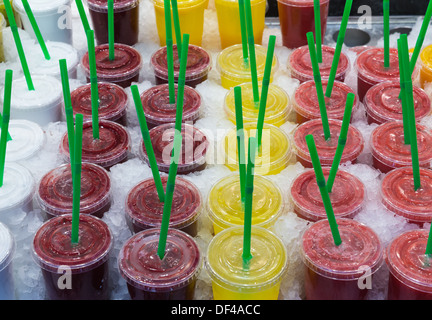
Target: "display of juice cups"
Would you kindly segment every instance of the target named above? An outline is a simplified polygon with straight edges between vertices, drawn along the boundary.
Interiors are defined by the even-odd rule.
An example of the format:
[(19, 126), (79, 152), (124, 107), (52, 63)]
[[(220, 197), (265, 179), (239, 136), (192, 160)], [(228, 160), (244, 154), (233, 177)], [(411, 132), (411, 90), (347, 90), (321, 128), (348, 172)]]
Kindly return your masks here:
[(4, 224), (0, 222), (0, 284), (1, 282), (0, 291), (0, 300), (15, 300), (15, 283), (13, 273), (13, 260), (15, 256), (16, 246), (14, 237), (8, 227)]

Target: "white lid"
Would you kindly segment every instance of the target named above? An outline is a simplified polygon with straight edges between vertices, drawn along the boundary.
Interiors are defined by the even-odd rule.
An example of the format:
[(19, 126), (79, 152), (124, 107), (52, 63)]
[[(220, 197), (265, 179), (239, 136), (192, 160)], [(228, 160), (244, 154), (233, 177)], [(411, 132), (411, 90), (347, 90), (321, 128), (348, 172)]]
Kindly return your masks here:
[(50, 60), (46, 60), (38, 44), (34, 50), (34, 54), (28, 57), (29, 68), (32, 74), (43, 75), (60, 76), (61, 74), (59, 64), (59, 60), (66, 59), (68, 70), (69, 71), (77, 67), (79, 61), (79, 57), (78, 52), (72, 45), (62, 42), (48, 41), (46, 43), (47, 49), (50, 55)]
[[(32, 12), (36, 15), (46, 13), (57, 13), (60, 6), (69, 6), (70, 4), (70, 0), (28, 0), (28, 2), (31, 8)], [(25, 13), (25, 10), (23, 4), (21, 0), (14, 0), (13, 2), (13, 6), (16, 10), (20, 12)]]
[(1, 271), (6, 267), (8, 266), (13, 257), (13, 256), (15, 249), (15, 242), (13, 237), (10, 231), (4, 224), (0, 222), (0, 271)]

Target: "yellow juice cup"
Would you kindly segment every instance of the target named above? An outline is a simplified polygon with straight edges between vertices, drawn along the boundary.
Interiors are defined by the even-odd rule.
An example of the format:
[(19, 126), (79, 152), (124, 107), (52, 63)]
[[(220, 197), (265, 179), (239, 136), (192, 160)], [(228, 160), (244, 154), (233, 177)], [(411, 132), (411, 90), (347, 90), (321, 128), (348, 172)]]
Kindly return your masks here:
[[(286, 168), (291, 158), (292, 147), (286, 134), (279, 128), (275, 126), (267, 124), (264, 124), (262, 132), (262, 144), (261, 149), (256, 153), (255, 166), (255, 175), (274, 175), (279, 173)], [(238, 172), (238, 160), (237, 137), (237, 131), (234, 127), (224, 138), (222, 146), (225, 158), (225, 165), (232, 171)], [(256, 136), (256, 123), (244, 123), (245, 149), (245, 163), (247, 163), (248, 145), (247, 141), (249, 136)]]
[[(265, 117), (264, 122), (275, 126), (279, 127), (287, 121), (291, 108), (290, 100), (288, 94), (280, 87), (274, 84), (270, 84), (269, 87), (267, 99)], [(257, 122), (259, 111), (259, 106), (256, 106), (253, 97), (253, 93), (252, 82), (244, 83), (240, 85), (242, 94), (243, 116), (244, 122)], [(224, 108), (228, 118), (231, 122), (236, 123), (234, 89), (232, 88), (228, 93), (225, 98)], [(261, 94), (261, 86), (259, 86), (259, 91)]]
[[(189, 43), (194, 45), (201, 46), (203, 33), (204, 19), (204, 11), (208, 5), (208, 0), (177, 0), (181, 34), (190, 34)], [(153, 0), (154, 5), (157, 28), (161, 46), (166, 46), (165, 16), (164, 13), (164, 0)], [(171, 22), (172, 26), (173, 40), (176, 44), (176, 40), (173, 19)]]
[(243, 264), (242, 254), (243, 250), (243, 227), (233, 227), (225, 230), (216, 235), (209, 244), (207, 252), (206, 266), (212, 281), (213, 296), (214, 300), (277, 300), (279, 295), (281, 281), (288, 265), (286, 248), (280, 239), (268, 230), (260, 227), (253, 226), (251, 234), (251, 253), (253, 257), (249, 262), (246, 268)]
[[(244, 65), (242, 45), (238, 44), (226, 48), (219, 53), (216, 63), (217, 69), (220, 72), (221, 86), (228, 90), (243, 83), (251, 82), (251, 74), (250, 65)], [(265, 64), (266, 62), (267, 48), (257, 44), (255, 46), (255, 51), (257, 71), (257, 76), (259, 83), (261, 83), (264, 75)], [(272, 82), (274, 73), (278, 67), (278, 61), (276, 55), (274, 55), (270, 80)]]
[(0, 14), (0, 62), (4, 62), (4, 53), (3, 36), (3, 31), (6, 27), (6, 21), (3, 14), (1, 12)]
[(432, 45), (429, 45), (422, 50), (420, 54), (420, 58), (419, 60), (421, 68), (420, 69), (420, 86), (424, 89), (427, 83), (432, 83)]
[[(212, 187), (209, 193), (207, 201), (207, 207), (208, 215), (213, 224), (214, 235), (224, 230), (231, 227), (244, 225), (244, 206), (242, 203), (241, 198), (239, 174), (231, 174), (217, 181)], [(254, 178), (254, 184), (252, 210), (252, 225), (270, 229), (274, 224), (277, 219), (282, 213), (284, 205), (283, 197), (279, 187), (274, 184), (270, 179), (257, 175)]]
[[(220, 38), (222, 49), (233, 45), (242, 43), (238, 1), (236, 0), (215, 0), (215, 5), (217, 13)], [(262, 44), (262, 38), (265, 25), (266, 0), (250, 0), (253, 25), (254, 38), (255, 44)]]

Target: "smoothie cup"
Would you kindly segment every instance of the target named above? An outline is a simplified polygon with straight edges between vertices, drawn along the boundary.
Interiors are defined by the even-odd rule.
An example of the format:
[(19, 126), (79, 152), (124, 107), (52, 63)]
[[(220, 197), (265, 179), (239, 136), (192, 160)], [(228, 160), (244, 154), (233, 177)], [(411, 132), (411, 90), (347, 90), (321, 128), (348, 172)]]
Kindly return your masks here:
[[(124, 88), (126, 88), (130, 86), (132, 82), (138, 82), (142, 64), (142, 59), (140, 53), (132, 47), (124, 44), (115, 43), (114, 48), (115, 54), (115, 58), (112, 62), (109, 58), (109, 44), (104, 44), (100, 45), (95, 48), (96, 67), (97, 73), (98, 81), (114, 83)], [(86, 52), (82, 59), (81, 64), (88, 82), (90, 82), (90, 69), (88, 52)]]
[[(294, 206), (294, 212), (301, 218), (314, 222), (323, 219), (327, 219), (327, 216), (319, 188), (316, 181), (314, 170), (308, 169), (297, 177), (294, 181), (291, 187), (291, 196)], [(355, 176), (343, 170), (338, 170), (332, 190), (329, 194), (332, 205), (336, 218), (352, 218), (363, 209), (365, 198), (365, 188), (362, 182)], [(330, 168), (323, 168), (324, 175), (327, 181), (330, 172)]]
[[(136, 44), (139, 39), (139, 0), (114, 0), (114, 42), (129, 45), (131, 46)], [(93, 23), (96, 43), (99, 45), (108, 43), (108, 0), (87, 0), (87, 3), (91, 19)]]
[(16, 249), (14, 237), (8, 227), (4, 224), (0, 222), (0, 284), (1, 282), (0, 291), (0, 300), (15, 300), (15, 290), (13, 274), (13, 258), (14, 258)]
[[(314, 136), (317, 149), (321, 164), (324, 167), (331, 167), (337, 148), (340, 131), (341, 131), (342, 121), (333, 119), (329, 119), (329, 124), (331, 137), (327, 142), (325, 139), (321, 119), (315, 119), (306, 122), (297, 127), (294, 133), (294, 148), (297, 159), (305, 168), (312, 168), (312, 162), (306, 142), (305, 137), (310, 134)], [(341, 163), (349, 162), (356, 163), (358, 157), (362, 152), (364, 148), (364, 140), (360, 131), (356, 128), (350, 125), (348, 131), (346, 144), (341, 159)]]
[[(301, 84), (295, 91), (293, 102), (293, 108), (296, 112), (297, 118), (297, 123), (300, 124), (313, 119), (321, 119), (321, 115), (316, 88), (315, 81), (311, 80)], [(333, 119), (342, 120), (344, 115), (346, 105), (346, 101), (348, 93), (355, 93), (349, 86), (342, 82), (335, 81), (333, 87), (332, 94), (330, 98), (325, 97), (327, 115), (329, 119)], [(353, 107), (353, 114), (360, 103), (356, 94)], [(322, 83), (324, 93), (327, 87), (328, 80), (324, 80)]]
[(3, 15), (4, 14), (0, 13), (0, 62), (4, 62), (5, 56), (4, 58), (4, 53), (3, 36), (3, 30), (6, 28), (7, 24), (6, 20)]
[(244, 268), (242, 254), (243, 250), (243, 227), (239, 226), (226, 229), (216, 235), (209, 244), (207, 251), (207, 255), (206, 266), (212, 282), (213, 296), (214, 300), (277, 300), (279, 294), (281, 281), (288, 265), (288, 261), (286, 249), (282, 241), (270, 231), (260, 227), (252, 226), (251, 235), (251, 253), (253, 257), (250, 261), (247, 269)]
[[(163, 212), (164, 202), (160, 202), (153, 176), (139, 183), (130, 190), (127, 196), (125, 210), (127, 223), (132, 232), (137, 233), (144, 230), (161, 227)], [(194, 237), (198, 234), (198, 219), (202, 211), (203, 206), (201, 194), (194, 184), (180, 177), (177, 177), (174, 192), (169, 227), (181, 230)], [(167, 181), (167, 176), (160, 177), (165, 190)]]
[(129, 293), (132, 300), (192, 300), (194, 297), (196, 280), (201, 270), (202, 262), (200, 250), (194, 239), (186, 233), (176, 229), (168, 229), (167, 241), (164, 258), (161, 260), (158, 255), (158, 244), (160, 236), (160, 228), (152, 228), (138, 233), (131, 237), (124, 245), (120, 251), (118, 262), (120, 273), (126, 281)]
[[(217, 14), (219, 31), (222, 49), (233, 45), (242, 43), (238, 1), (232, 0), (215, 0), (215, 5)], [(261, 44), (263, 33), (265, 26), (266, 0), (250, 0), (251, 8), (251, 12), (253, 24), (254, 40), (254, 44)]]
[(432, 278), (432, 265), (429, 258), (425, 253), (429, 234), (427, 230), (418, 229), (405, 232), (394, 239), (387, 248), (385, 254), (385, 260), (389, 270), (388, 294), (387, 297), (388, 300), (432, 300), (432, 284), (430, 279)]
[(420, 71), (420, 84), (422, 88), (425, 88), (427, 84), (431, 83), (432, 81), (432, 45), (429, 45), (422, 50), (419, 57)]
[[(377, 127), (372, 131), (371, 140), (371, 151), (373, 159), (373, 167), (384, 173), (387, 173), (393, 169), (408, 166), (412, 166), (411, 149), (410, 145), (406, 145), (404, 139), (404, 131), (402, 122), (392, 121), (383, 124)], [(426, 127), (419, 124), (416, 125), (417, 135), (417, 139), (419, 158), (419, 167), (430, 168), (432, 160), (432, 151), (431, 147), (432, 143), (432, 131)]]
[[(366, 110), (368, 123), (371, 124), (373, 123), (380, 124), (391, 121), (403, 121), (402, 106), (402, 102), (399, 98), (400, 90), (400, 81), (390, 81), (377, 84), (368, 90), (363, 102)], [(427, 116), (431, 114), (431, 100), (424, 90), (414, 85), (413, 90), (415, 114), (416, 121), (419, 121)]]
[[(71, 167), (70, 164), (64, 164), (50, 171), (43, 176), (39, 183), (35, 198), (46, 217), (48, 219), (65, 214), (72, 214), (73, 190)], [(106, 170), (99, 166), (89, 163), (82, 163), (81, 180), (80, 213), (87, 214), (102, 218), (104, 213), (108, 211), (111, 205), (111, 180)]]
[(335, 246), (328, 220), (324, 219), (316, 222), (307, 228), (300, 239), (300, 254), (304, 264), (305, 275), (304, 286), (307, 300), (364, 300), (367, 296), (368, 289), (361, 286), (364, 275), (372, 277), (371, 283), (373, 283), (373, 275), (381, 266), (383, 262), (383, 247), (377, 234), (369, 227), (351, 219), (338, 218), (337, 223), (342, 242), (339, 246)]
[[(244, 206), (241, 199), (239, 174), (231, 174), (219, 180), (212, 186), (207, 199), (207, 209), (208, 215), (213, 224), (213, 229), (215, 235), (222, 231), (231, 227), (244, 225)], [(267, 229), (271, 229), (284, 210), (284, 198), (279, 188), (270, 180), (262, 176), (256, 175), (254, 179), (253, 201), (252, 208), (252, 225), (262, 227)]]
[[(302, 46), (307, 45), (307, 41), (306, 34), (309, 32), (315, 32), (314, 7), (314, 0), (278, 0), (278, 11), (280, 24), (282, 35), (282, 44), (290, 49), (294, 49)], [(329, 0), (320, 0), (321, 31), (323, 40), (326, 30), (329, 7)]]
[[(107, 224), (98, 218), (84, 214), (79, 216), (79, 242), (75, 244), (71, 243), (72, 215), (67, 214), (50, 219), (44, 223), (37, 231), (33, 240), (33, 256), (36, 263), (41, 268), (48, 299), (54, 300), (109, 300), (110, 292), (109, 284), (110, 276), (109, 263), (110, 253), (113, 246), (113, 240), (111, 232)], [(70, 276), (68, 282), (63, 278)]]
[[(279, 127), (288, 121), (288, 118), (291, 111), (291, 103), (288, 94), (280, 87), (274, 84), (270, 84), (269, 86), (266, 106), (264, 122), (275, 126)], [(257, 122), (259, 113), (259, 108), (256, 107), (253, 97), (253, 93), (252, 82), (247, 83), (240, 84), (242, 95), (242, 104), (243, 122)], [(226, 94), (224, 106), (225, 112), (229, 120), (235, 124), (236, 123), (234, 90), (232, 89)], [(261, 93), (261, 86), (259, 86), (259, 90)]]
[[(210, 71), (212, 67), (212, 63), (211, 56), (201, 47), (193, 45), (189, 45), (187, 63), (185, 77), (185, 85), (195, 88), (199, 84), (207, 80)], [(168, 83), (167, 49), (166, 46), (159, 49), (152, 55), (150, 63), (154, 71), (156, 84), (158, 85)], [(174, 80), (177, 84), (180, 72), (180, 61), (178, 58), (178, 54), (177, 45), (173, 45)]]
[[(163, 84), (161, 85), (153, 86), (142, 93), (141, 97), (144, 113), (145, 114), (148, 128), (151, 129), (159, 125), (170, 123), (175, 123), (176, 117), (176, 110), (177, 106), (175, 103), (171, 104), (169, 100), (169, 84)], [(200, 93), (191, 87), (185, 85), (184, 89), (183, 102), (183, 122), (192, 123), (192, 124), (201, 117), (201, 108), (203, 101)], [(175, 97), (177, 97), (178, 86), (175, 83)]]
[[(251, 82), (251, 73), (250, 66), (244, 66), (242, 44), (238, 44), (226, 48), (218, 54), (216, 65), (220, 75), (221, 83), (222, 87), (228, 90), (245, 82)], [(257, 44), (255, 46), (256, 62), (258, 83), (261, 83), (263, 79), (266, 60), (267, 50), (266, 48)], [(276, 54), (273, 59), (272, 68), (270, 79), (270, 83), (272, 82), (274, 73), (278, 68), (278, 62)]]

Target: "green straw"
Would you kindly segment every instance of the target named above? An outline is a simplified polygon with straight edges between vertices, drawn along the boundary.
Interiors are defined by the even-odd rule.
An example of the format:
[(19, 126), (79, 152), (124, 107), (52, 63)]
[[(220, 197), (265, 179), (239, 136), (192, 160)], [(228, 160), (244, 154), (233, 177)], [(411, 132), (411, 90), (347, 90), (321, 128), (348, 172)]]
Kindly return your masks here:
[(259, 93), (258, 85), (257, 70), (256, 61), (255, 46), (254, 39), (253, 24), (252, 17), (250, 0), (244, 0), (245, 6), (245, 13), (246, 19), (247, 33), (249, 49), (250, 62), (251, 76), (253, 92), (253, 96), (256, 108), (258, 106), (260, 100)]
[(428, 237), (426, 249), (425, 251), (425, 255), (426, 255), (430, 258), (432, 254), (432, 224), (431, 224), (429, 232), (429, 236)]
[(5, 79), (4, 100), (3, 107), (2, 128), (0, 136), (0, 187), (3, 187), (4, 177), (5, 161), (6, 157), (7, 137), (10, 116), (11, 98), (12, 86), (13, 70), (6, 70)]
[(330, 130), (328, 118), (326, 108), (325, 100), (322, 83), (319, 67), (317, 60), (314, 42), (313, 32), (307, 33), (307, 38), (312, 66), (313, 70), (313, 74), (315, 82), (318, 99), (321, 116), (325, 140), (330, 139)]
[(113, 0), (108, 0), (107, 5), (108, 3), (108, 33), (109, 53), (109, 60), (111, 61), (115, 60), (114, 36), (114, 4)]
[(99, 100), (98, 85), (96, 65), (95, 51), (94, 38), (94, 31), (90, 29), (87, 32), (88, 52), (90, 71), (91, 95), (92, 117), (92, 123), (93, 137), (95, 140), (99, 139), (99, 114), (98, 116)]
[(33, 30), (35, 34), (43, 53), (46, 60), (50, 60), (51, 58), (49, 53), (42, 35), (39, 27), (29, 4), (27, 0), (22, 0), (22, 3), (26, 12), (30, 22)]
[(165, 195), (163, 186), (158, 168), (149, 132), (146, 119), (143, 108), (137, 85), (133, 85), (131, 88), (132, 93), (138, 118), (140, 125), (142, 136), (146, 150), (148, 156), (153, 177), (156, 187), (160, 202), (164, 202), (165, 198)]
[(389, 0), (383, 0), (383, 8), (384, 28), (384, 67), (389, 69), (390, 65), (390, 55), (389, 34), (389, 10), (390, 12), (389, 5)]
[(81, 167), (82, 155), (82, 141), (83, 119), (83, 114), (76, 114), (76, 131), (74, 137), (75, 141), (74, 144), (75, 148), (74, 153), (74, 160), (71, 166), (73, 174), (72, 176), (73, 182), (73, 196), (72, 221), (71, 240), (72, 244), (77, 244), (79, 241), (79, 222), (80, 208), (81, 186), (81, 173), (82, 165)]
[(27, 62), (19, 33), (13, 11), (9, 0), (4, 0), (4, 3), (11, 30), (13, 35), (14, 40), (19, 57), (27, 85), (29, 91), (35, 91), (34, 85), (32, 80)]
[(247, 35), (246, 19), (245, 14), (245, 9), (244, 0), (238, 0), (239, 12), (240, 27), (241, 31), (242, 46), (243, 56), (244, 66), (247, 68), (249, 64), (248, 52)]
[(397, 39), (397, 43), (399, 60), (400, 80), (400, 84), (401, 90), (399, 98), (401, 100), (403, 120), (404, 142), (407, 145), (411, 144), (410, 143), (410, 134), (409, 123), (406, 97), (405, 92), (406, 91), (404, 78), (403, 67), (403, 59), (402, 54), (401, 39)]
[(347, 0), (345, 6), (341, 24), (336, 44), (335, 51), (331, 68), (330, 72), (327, 86), (325, 96), (329, 98), (331, 97), (338, 66), (341, 53), (344, 41), (348, 22), (352, 6), (353, 0)]
[[(11, 138), (9, 131), (7, 134), (7, 141), (11, 141), (12, 140), (12, 136)], [(2, 127), (2, 123), (3, 119), (2, 121), (2, 116), (0, 113), (0, 128)]]
[(84, 30), (87, 33), (88, 30), (90, 30), (90, 26), (88, 21), (84, 7), (81, 0), (75, 0), (77, 7)]
[(410, 65), (411, 73), (414, 71), (417, 60), (422, 48), (426, 33), (430, 23), (432, 15), (432, 1), (429, 1), (429, 2), (424, 18), (419, 35), (417, 39), (415, 47), (410, 61)]
[(173, 40), (172, 36), (171, 17), (170, 0), (164, 0), (165, 27), (166, 33), (167, 58), (168, 79), (169, 95), (169, 103), (174, 105), (175, 101), (175, 86), (174, 73), (173, 50)]
[(243, 204), (245, 200), (246, 166), (245, 159), (244, 136), (243, 118), (242, 109), (242, 95), (240, 86), (234, 87), (235, 107), (237, 138), (238, 157), (239, 165), (239, 175), (241, 194), (241, 200)]
[(315, 31), (316, 45), (317, 59), (319, 63), (322, 63), (322, 46), (321, 25), (321, 19), (320, 4), (320, 0), (314, 0), (314, 13)]
[(346, 105), (343, 118), (342, 125), (339, 137), (338, 144), (333, 162), (330, 171), (329, 176), (327, 180), (327, 191), (331, 194), (333, 186), (338, 169), (342, 156), (346, 143), (349, 126), (353, 106), (355, 97), (355, 93), (348, 93), (346, 101)]
[(314, 139), (312, 135), (307, 135), (306, 140), (309, 150), (311, 156), (312, 162), (316, 177), (317, 182), (322, 198), (325, 209), (330, 227), (335, 245), (339, 246), (342, 242), (333, 209), (327, 189), (325, 180), (321, 165), (319, 159)]
[(176, 40), (178, 55), (179, 60), (181, 60), (182, 52), (183, 52), (182, 47), (182, 40), (180, 23), (178, 9), (177, 0), (171, 0), (173, 16), (173, 20), (176, 38)]

